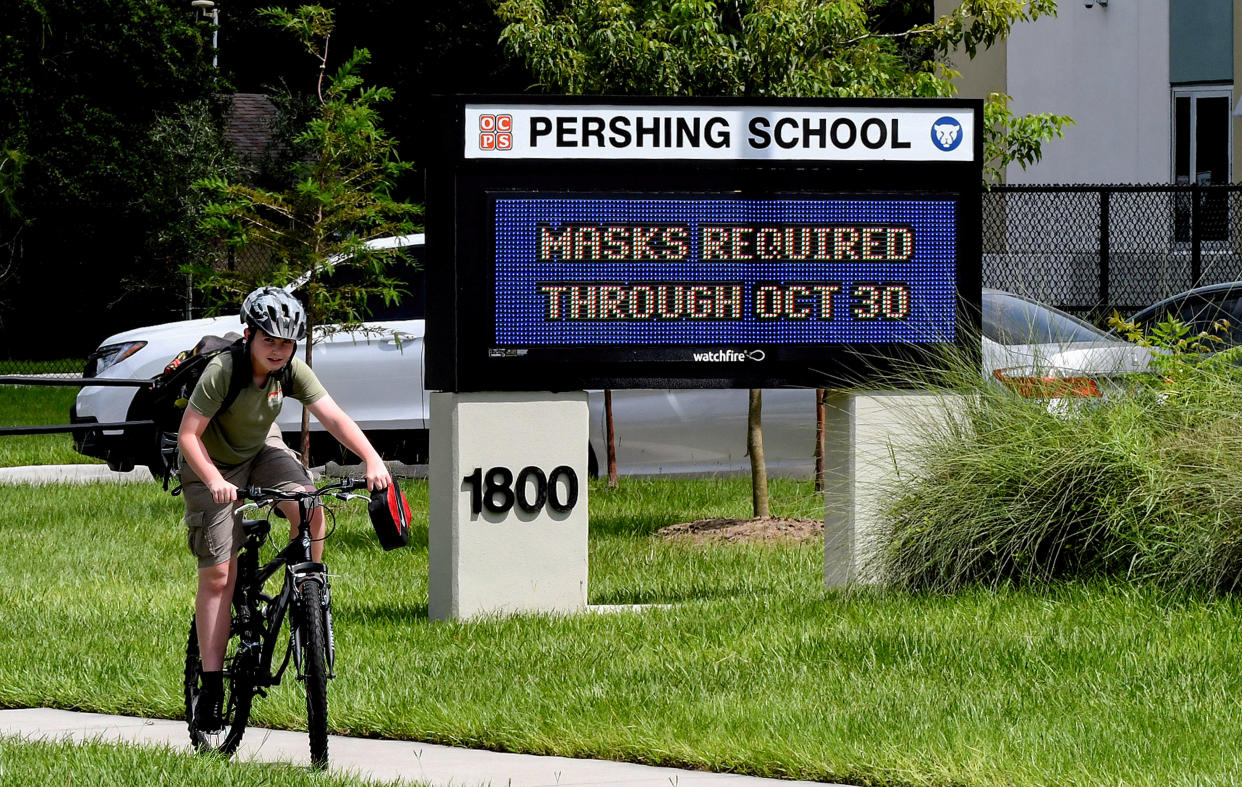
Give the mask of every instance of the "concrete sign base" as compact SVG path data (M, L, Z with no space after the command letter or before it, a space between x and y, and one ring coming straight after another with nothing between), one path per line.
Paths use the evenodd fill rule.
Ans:
M831 435L825 447L825 586L836 587L858 582L875 582L881 578L877 557L880 512L885 502L884 496L900 472L916 467L911 448L923 425L942 421L949 409L958 406L958 401L941 395L893 391L830 392L826 408L826 434Z
M433 620L464 619L481 615L532 612L578 612L586 608L588 560L587 468L588 416L587 393L431 393L430 488L430 562L429 615Z

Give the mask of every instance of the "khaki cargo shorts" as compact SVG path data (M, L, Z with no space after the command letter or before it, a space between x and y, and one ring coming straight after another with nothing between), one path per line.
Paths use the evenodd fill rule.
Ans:
M186 509L187 542L190 550L198 559L199 568L214 566L231 559L242 546L241 520L234 512L241 503L233 502L219 504L213 500L209 489L183 460L179 472ZM225 480L239 487L256 486L292 491L312 486L311 476L296 454L283 443L274 429L259 453L245 462L230 466L218 466Z

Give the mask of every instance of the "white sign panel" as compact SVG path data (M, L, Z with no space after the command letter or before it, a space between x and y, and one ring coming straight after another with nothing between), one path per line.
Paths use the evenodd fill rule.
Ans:
M541 159L816 161L973 161L976 130L972 111L939 107L777 107L593 105L511 105L490 104L465 106L465 158L502 160Z

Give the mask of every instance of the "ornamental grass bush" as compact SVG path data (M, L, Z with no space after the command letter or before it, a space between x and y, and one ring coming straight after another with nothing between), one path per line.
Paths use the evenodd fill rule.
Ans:
M1164 347L1153 363L1151 373L1129 376L1120 389L1103 398L1061 400L1061 405L1021 397L979 376L977 363L959 357L945 376L923 380L924 386L958 393L940 420L918 425L913 471L906 467L888 492L878 559L887 582L907 590L953 591L968 585L1016 585L1107 576L1183 589L1228 592L1242 587L1242 356L1237 349L1211 355Z

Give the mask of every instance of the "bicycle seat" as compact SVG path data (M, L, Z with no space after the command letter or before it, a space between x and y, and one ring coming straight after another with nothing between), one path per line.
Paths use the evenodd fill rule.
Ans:
M249 519L243 518L241 523L244 534L248 535L255 534L266 534L270 529L270 522L266 519Z

